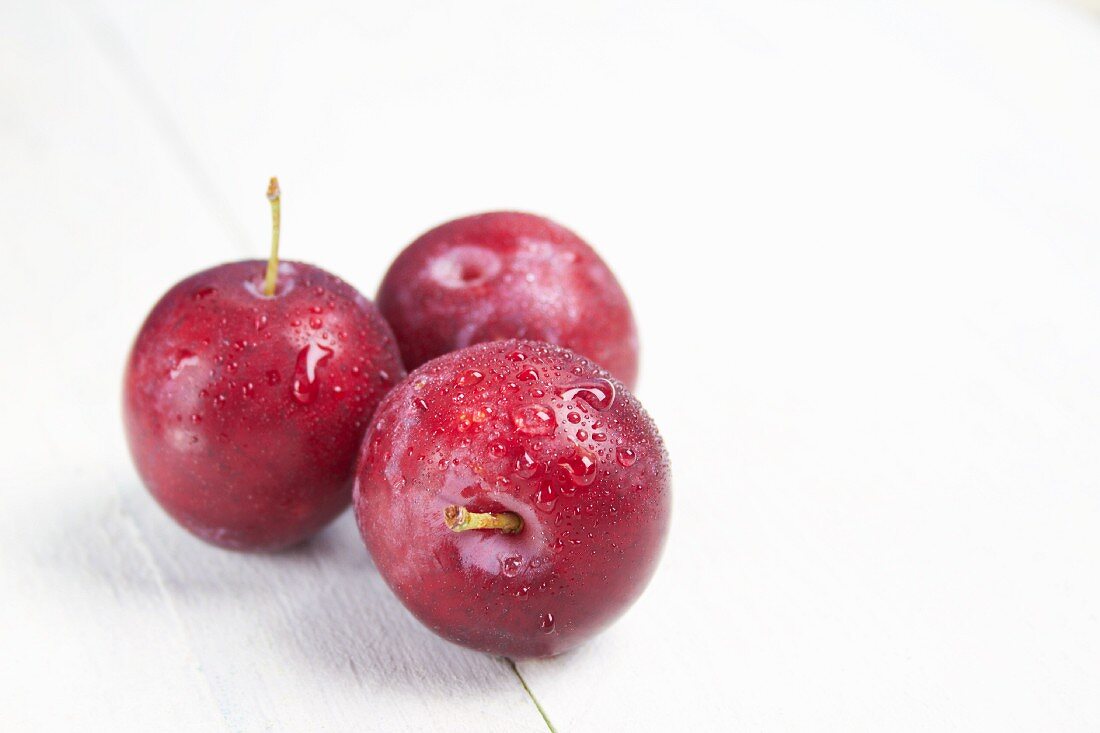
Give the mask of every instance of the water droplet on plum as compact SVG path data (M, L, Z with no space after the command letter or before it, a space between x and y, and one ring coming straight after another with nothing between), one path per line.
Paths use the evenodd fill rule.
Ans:
M582 487L591 485L596 477L597 460L595 454L580 446L576 446L575 452L571 455L560 459L557 465L562 468L572 483L577 486Z
M596 409L601 411L609 409L613 405L616 395L615 387L609 380L602 378L595 379L570 386L560 392L561 397L567 401L577 399L582 400Z
M195 364L200 360L192 352L185 350L180 350L177 354L169 371L169 375L170 379L176 379L182 372L186 368Z
M302 404L312 403L317 397L319 390L319 376L317 372L319 366L335 352L315 342L311 342L299 351L295 367L293 385L293 397Z
M477 384L483 380L485 374L475 369L469 369L459 374L459 375L455 381L460 386L467 387Z
M515 471L516 475L521 478L528 479L535 477L542 469L542 464L538 463L525 449L522 454L516 458Z
M548 481L543 481L540 487L533 496L533 501L536 509L545 513L552 512L556 504L557 498L557 492L553 485Z
M547 407L538 403L519 406L512 411L512 419L516 430L522 433L530 435L551 435L555 429L555 419L552 411Z
M500 557L501 573L505 576L510 578L516 576L521 569L523 560L521 555L516 554L506 555Z

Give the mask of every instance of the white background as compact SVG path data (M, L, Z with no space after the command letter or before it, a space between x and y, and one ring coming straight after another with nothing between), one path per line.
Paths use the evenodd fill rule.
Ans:
M347 514L306 547L275 557L232 554L203 545L170 522L140 486L125 451L118 410L122 366L130 340L158 295L183 275L227 260L263 255L268 241L267 176L278 173L284 188L284 256L320 263L371 294L396 252L425 228L457 215L499 208L533 209L575 228L607 258L633 300L645 350L639 395L663 430L674 462L675 516L664 561L648 592L613 629L574 653L517 667L559 732L616 730L1097 730L1100 712L1100 21L1085 7L1040 0L387 3L0 0L0 338L0 730L125 730L540 731L546 726L508 663L444 643L416 624L379 580Z

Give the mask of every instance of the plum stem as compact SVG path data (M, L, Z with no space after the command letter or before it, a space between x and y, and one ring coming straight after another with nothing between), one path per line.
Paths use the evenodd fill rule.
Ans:
M452 505L444 508L444 521L451 530L458 532L476 529L500 529L503 533L512 534L517 533L523 528L523 519L517 514L512 512L486 513L470 512L464 507Z
M267 266L263 289L264 295L273 296L275 292L279 262L278 257L281 212L280 199L281 193L277 177L271 177L266 195L271 204L272 218L272 238L270 254Z

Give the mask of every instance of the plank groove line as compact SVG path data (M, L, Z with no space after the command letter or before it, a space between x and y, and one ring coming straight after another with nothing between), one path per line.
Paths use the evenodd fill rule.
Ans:
M539 702L520 672L514 661L508 658L508 663L512 670L542 717L550 733L558 733L541 704Z

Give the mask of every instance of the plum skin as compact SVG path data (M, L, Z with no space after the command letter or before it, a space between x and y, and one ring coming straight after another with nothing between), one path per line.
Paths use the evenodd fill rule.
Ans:
M633 315L627 298L615 276L593 249L575 233L542 216L519 212L491 212L452 220L423 234L402 251L387 271L376 297L379 309L394 329L405 364L410 370L437 356L483 341L512 338L544 341L566 347L595 361L633 389L638 371L638 339Z
M186 529L209 543L237 550L277 550L303 541L336 517L349 504L356 458L361 439L381 398L405 373L392 333L374 306L351 286L319 268L296 262L282 261L274 296L261 294L266 262L255 260L224 264L192 275L172 287L152 309L134 341L124 375L123 414L128 445L140 477L157 502Z
M429 628L450 641L482 651L514 658L545 657L569 650L608 626L636 600L655 570L667 533L671 510L670 471L666 449L650 417L622 384L588 359L563 348L537 342L510 340L480 344L438 358L413 371L379 406L361 449L353 500L358 527L380 573L406 607ZM454 504L476 512L514 512L524 520L518 534L482 529L454 533L444 522L444 511ZM613 400L599 400L613 389Z

